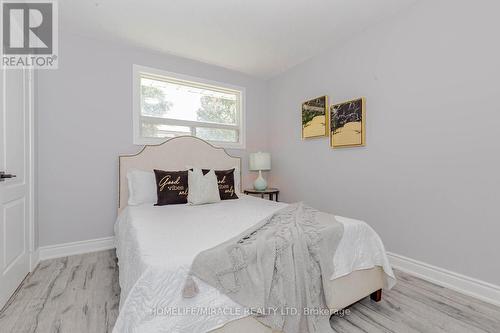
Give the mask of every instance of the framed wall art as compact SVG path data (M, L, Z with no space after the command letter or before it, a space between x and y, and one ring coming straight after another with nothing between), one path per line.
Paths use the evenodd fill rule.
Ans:
M360 98L337 104L330 106L330 113L329 117L330 121L330 145L333 148L364 146L366 139L365 126L366 110L366 102L365 98Z
M328 135L327 117L328 117L328 96L323 96L313 99L307 101L302 104L302 138L304 139L318 137L323 137Z

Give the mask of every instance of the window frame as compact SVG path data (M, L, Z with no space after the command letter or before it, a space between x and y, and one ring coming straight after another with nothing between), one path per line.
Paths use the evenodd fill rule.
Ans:
M239 141L235 143L209 140L202 139L218 147L236 149L245 149L246 139L246 125L245 108L246 110L245 88L234 85L206 79L172 72L134 64L133 71L133 144L138 145L156 145L164 142L169 138L149 138L141 136L141 86L140 84L142 75L167 79L172 79L200 85L205 85L209 88L218 88L227 89L239 92L240 96L240 111L238 127L239 135ZM196 127L218 128L222 129L226 128L230 129L234 129L234 125L215 124L207 125L207 122L173 119L168 118L168 125ZM154 121L154 116L150 118ZM159 119L159 121L166 119Z

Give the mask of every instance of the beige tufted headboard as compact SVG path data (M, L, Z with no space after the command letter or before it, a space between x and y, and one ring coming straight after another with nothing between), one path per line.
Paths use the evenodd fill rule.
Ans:
M118 212L120 212L127 206L128 198L128 189L127 174L128 170L135 169L150 171L154 169L165 170L185 170L187 166L193 166L203 168L225 169L238 168L240 175L239 181L241 190L241 159L230 155L222 148L218 148L203 140L192 136L180 136L168 140L161 144L145 146L141 151L133 155L123 155L119 157L119 203Z

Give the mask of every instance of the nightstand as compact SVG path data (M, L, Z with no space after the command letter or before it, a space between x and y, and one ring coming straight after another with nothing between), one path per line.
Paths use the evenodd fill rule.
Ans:
M275 197L275 201L278 202L278 196L280 191L276 188L268 188L265 190L245 189L244 192L244 194L257 194L261 196L261 198L264 198L265 194L269 196L269 200L274 200L274 195Z

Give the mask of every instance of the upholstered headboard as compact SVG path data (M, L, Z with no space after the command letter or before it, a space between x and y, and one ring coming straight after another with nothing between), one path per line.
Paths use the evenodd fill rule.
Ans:
M118 211L120 212L127 206L128 198L128 191L127 172L132 169L136 169L150 171L154 169L175 171L173 170L185 170L187 166L191 166L203 168L225 169L238 168L240 177L239 182L241 192L241 159L230 155L222 148L218 148L203 140L192 136L180 136L168 140L161 144L145 146L141 151L133 155L123 155L119 157L119 204Z

